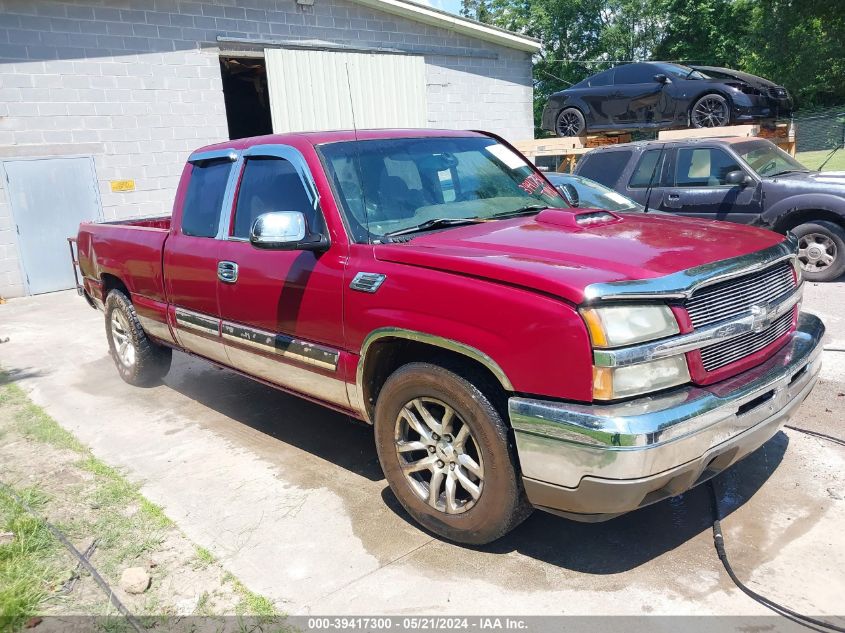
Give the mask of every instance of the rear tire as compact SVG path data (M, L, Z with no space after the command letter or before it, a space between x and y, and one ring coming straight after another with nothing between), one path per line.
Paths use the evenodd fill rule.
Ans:
M558 137L577 137L583 135L586 130L586 125L584 115L576 108L566 108L559 113L555 121L555 132Z
M398 369L388 378L379 395L375 412L375 439L380 463L390 486L399 501L412 517L426 529L448 540L468 544L486 544L499 538L521 523L531 512L518 471L515 451L509 440L509 430L488 397L473 384L449 370L431 363L410 363Z
M156 344L147 336L140 324L134 306L126 295L121 290L111 290L108 295L105 304L105 316L106 330L110 353L121 377L126 382L135 386L151 386L159 383L169 370L172 358L172 349Z
M845 271L845 229L833 222L823 220L813 221L795 227L791 231L799 240L799 259L804 277L808 280L822 282L831 281L841 276Z

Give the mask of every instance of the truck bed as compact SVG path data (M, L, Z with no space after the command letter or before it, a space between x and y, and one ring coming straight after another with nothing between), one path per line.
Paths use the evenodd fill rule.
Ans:
M142 218L138 218L97 223L97 225L103 225L150 228L161 229L169 231L171 224L171 215L159 216Z
M156 302L165 302L165 293L163 281L162 260L164 244L169 234L171 222L170 216L153 217L97 223L84 223L80 225L77 241L78 261L85 291L94 301L105 301L104 285L108 286L108 279L120 280L128 285L126 289L133 295L137 295Z

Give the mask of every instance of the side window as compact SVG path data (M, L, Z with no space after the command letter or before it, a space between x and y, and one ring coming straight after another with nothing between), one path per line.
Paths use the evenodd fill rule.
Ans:
M613 70L608 70L592 77L588 81L590 87L595 87L608 86L612 84L613 76Z
M233 162L226 160L216 160L193 165L182 212L182 234L201 237L215 237L218 230L222 204L227 182Z
M305 214L309 229L313 231L322 231L322 223L300 178L292 164L285 159L273 157L254 157L247 160L241 178L231 236L248 240L252 225L257 217L263 213L283 211L299 211Z
M650 185L659 187L661 179L659 171L662 171L663 163L661 156L664 152L660 149L652 149L643 153L634 171L628 184L628 188L646 188ZM658 168L658 161L660 165Z
M617 75L615 83L619 85L620 83L625 84L654 83L654 75L660 72L650 65L640 64L631 64L617 68Z
M729 154L719 149L713 148L683 148L678 150L677 154L675 178L675 187L702 187L727 185L726 176L729 172L742 169Z
M631 158L632 152L628 150L610 151L588 155L581 159L577 171L577 175L588 178L613 189L619 177Z

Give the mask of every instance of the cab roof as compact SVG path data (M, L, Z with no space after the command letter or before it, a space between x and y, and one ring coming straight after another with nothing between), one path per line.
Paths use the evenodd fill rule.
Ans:
M410 138L445 137L482 137L487 135L481 132L460 130L399 128L394 129L337 130L333 131L315 131L267 135L226 141L198 148L194 153L224 150L244 150L255 145L281 144L288 145L304 143L315 145L344 141Z

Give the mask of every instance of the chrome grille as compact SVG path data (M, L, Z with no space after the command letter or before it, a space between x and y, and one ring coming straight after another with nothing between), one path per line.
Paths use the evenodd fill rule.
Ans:
M771 326L762 332L745 334L735 338L702 348L701 353L702 362L705 370L712 371L729 364L764 348L789 331L793 318L794 308L772 322Z
M726 319L734 318L750 311L753 305L775 301L795 289L795 279L793 269L789 262L782 262L770 268L754 273L705 287L695 292L686 305L693 327L698 328Z
M777 99L783 99L788 97L788 93L786 89L782 87L770 87L768 91L771 97Z

